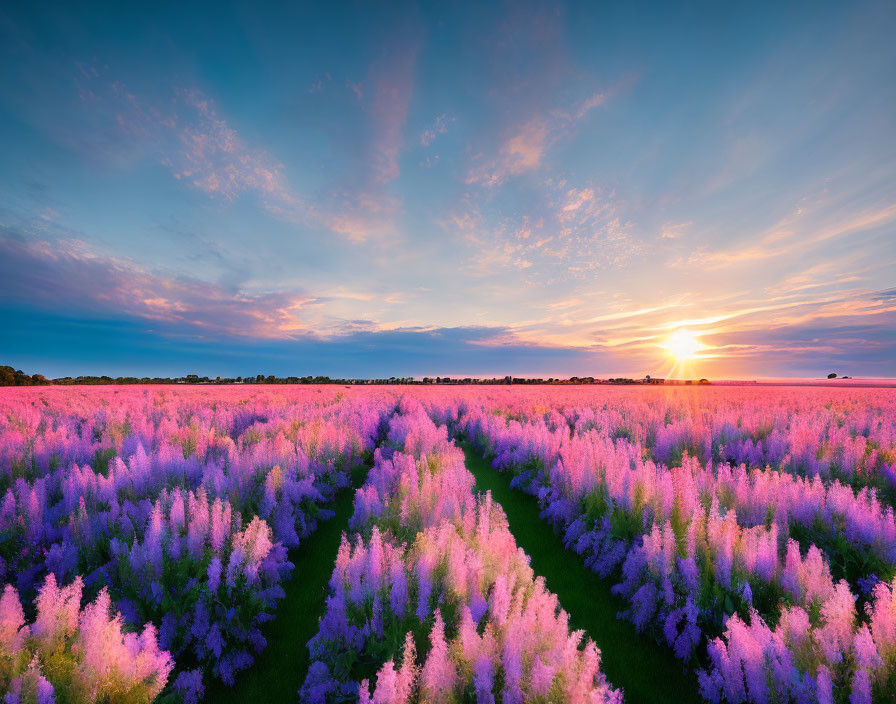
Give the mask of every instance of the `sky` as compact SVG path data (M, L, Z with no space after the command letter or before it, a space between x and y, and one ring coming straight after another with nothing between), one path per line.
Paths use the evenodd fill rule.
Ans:
M896 4L885 2L812 3L328 3L92 4L4 3L0 10L0 363L42 374L411 376L436 375L802 377L835 373L869 377L896 377L896 41ZM682 335L692 348L687 363L669 353Z

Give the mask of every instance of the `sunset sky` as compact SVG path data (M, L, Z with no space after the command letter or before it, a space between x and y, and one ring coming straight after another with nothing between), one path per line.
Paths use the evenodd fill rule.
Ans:
M896 4L884 3L709 4L673 10L666 3L484 4L293 3L259 14L256 3L148 4L140 9L5 2L0 10L0 362L49 376L82 374L475 375L693 375L729 378L820 375L896 377ZM683 335L695 359L675 371L669 349Z

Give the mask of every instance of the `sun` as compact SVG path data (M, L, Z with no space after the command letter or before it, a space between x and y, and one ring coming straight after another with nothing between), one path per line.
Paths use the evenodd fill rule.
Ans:
M682 328L675 331L667 337L661 345L679 362L688 361L696 358L702 350L706 348L698 339L696 334L690 330Z

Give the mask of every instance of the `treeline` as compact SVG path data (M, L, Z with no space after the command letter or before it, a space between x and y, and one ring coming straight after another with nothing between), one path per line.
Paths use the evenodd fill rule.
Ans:
M77 385L111 385L214 384L218 385L239 384L245 385L264 384L331 384L354 385L540 385L548 384L557 385L610 384L617 385L642 384L661 385L665 383L708 384L707 380L679 382L653 378L621 378L598 379L594 377L544 378L530 378L509 376L488 378L468 377L396 377L365 379L359 378L332 378L328 376L295 376L281 377L258 374L253 376L221 377L212 377L189 374L182 377L132 377L90 376L64 377L49 379L40 374L29 375L10 366L0 366L0 386Z
M54 382L47 379L41 374L28 375L21 370L15 370L12 366L0 365L0 385L5 386L29 386L48 385Z

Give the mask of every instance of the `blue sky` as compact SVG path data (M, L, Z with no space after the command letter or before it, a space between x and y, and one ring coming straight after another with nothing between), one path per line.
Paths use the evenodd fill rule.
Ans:
M679 373L664 344L683 328L702 345L686 373L732 377L839 374L896 377L896 47L896 8L889 2L862 3L732 4L448 4L324 3L258 9L257 3L71 7L39 2L0 8L0 279L3 363L43 373L380 375L469 374L597 375Z

